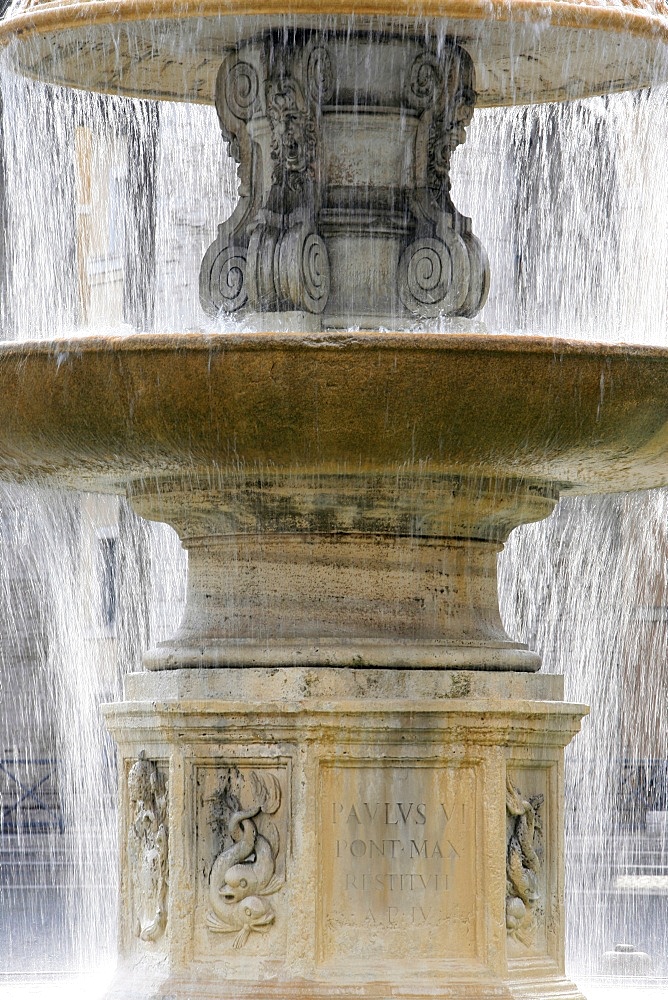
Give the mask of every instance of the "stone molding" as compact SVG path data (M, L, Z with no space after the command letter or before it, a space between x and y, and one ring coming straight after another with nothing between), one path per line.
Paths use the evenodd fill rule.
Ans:
M187 721L211 733L218 728L217 720L225 716L225 731L231 740L249 739L255 725L270 730L277 740L315 742L343 732L355 745L373 739L382 746L391 745L400 738L408 715L414 718L411 728L415 741L420 745L447 746L464 738L482 746L509 745L565 747L579 730L581 717L588 711L586 706L526 701L512 701L505 708L493 699L453 699L442 705L426 700L394 712L391 700L367 701L365 706L352 702L331 702L325 706L294 703L283 706L285 714L277 713L271 703L257 702L249 715L247 703L224 702L212 699L192 702L154 702L149 708L146 702L128 702L123 704L124 713L139 737L148 742L158 726L163 728L167 739L177 739ZM453 728L451 722L453 715L457 715L457 727ZM262 738L256 734L251 742L257 742Z
M514 480L498 481L463 476L371 477L367 475L313 476L296 472L289 477L268 473L261 480L239 477L235 485L215 487L191 478L188 484L167 481L132 492L130 501L137 514L172 524L190 555L186 606L177 634L146 653L143 664L151 669L228 666L344 666L535 670L541 665L538 655L506 635L499 614L496 575L497 554L513 526L549 515L556 501L552 489Z
M383 701L396 705L449 701L455 698L469 701L508 699L522 701L562 702L564 694L563 676L541 673L532 674L530 681L527 673L429 669L417 670L338 668L278 667L271 669L245 667L220 670L181 670L129 673L123 681L126 701L137 703L147 700L163 703L216 698L228 704L256 701L259 690L267 702L305 706L319 701L346 703L371 700L370 711Z

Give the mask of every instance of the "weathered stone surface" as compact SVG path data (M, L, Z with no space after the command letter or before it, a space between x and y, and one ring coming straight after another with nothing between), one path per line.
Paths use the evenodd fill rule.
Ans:
M506 635L498 611L496 568L501 524L482 525L473 514L470 498L466 493L459 519L473 516L474 525L451 530L451 537L401 537L391 531L391 525L374 533L356 530L337 532L336 522L330 518L328 530L299 533L282 525L277 515L259 537L229 534L218 493L200 496L199 520L186 496L144 493L133 498L135 509L143 515L167 521L178 530L189 557L187 607L176 635L148 652L143 663L153 669L184 667L310 665L428 667L433 666L488 669L538 669L540 657ZM549 513L554 501L528 498L519 515L529 519ZM499 487L495 507L499 516L504 506ZM443 497L445 515L449 498Z
M494 675L459 672L446 691L439 671L411 672L392 690L397 671L297 671L292 670L184 671L128 677L125 703L105 709L119 746L122 776L133 766L141 750L169 777L169 893L165 934L153 941L133 932L133 894L122 893L122 962L112 997L246 996L289 997L378 997L399 994L410 998L579 997L563 977L563 880L561 815L563 748L577 730L584 707L534 699L559 694L560 678L508 674L503 685ZM521 935L510 920L520 910L521 878L533 875ZM131 835L136 812L122 777L121 820ZM123 860L123 884L133 877ZM511 870L520 889L508 889Z
M147 760L144 752L140 751L137 759L129 769L127 780L130 817L127 846L129 878L129 907L134 916L134 932L143 941L157 941L164 933L167 922L168 860L168 790L166 776L154 762Z
M372 489L383 474L395 485L390 500L409 517L416 512L402 501L404 490L458 489L439 477L456 476L520 485L539 498L547 484L561 493L617 492L665 485L668 448L668 352L665 348L587 343L536 337L469 334L331 334L143 335L121 338L88 338L0 345L0 474L5 479L45 478L54 483L100 492L123 492L134 483L170 479L229 489L251 508L266 482L284 509L299 491L290 488L296 473L310 481L306 509L338 496L345 512L346 476L361 474ZM243 531L262 521L244 514L235 524Z
M370 329L399 327L417 319L474 316L486 301L490 270L484 250L472 232L470 220L457 211L450 197L450 155L464 139L476 99L473 61L459 45L426 34L383 37L374 32L317 30L267 32L227 53L217 76L215 101L223 136L239 165L240 201L204 257L200 274L200 295L203 308L214 317L221 311L242 315L304 311L312 316L312 329L348 328L352 319Z
M548 516L561 492L631 488L665 483L668 363L663 350L577 346L505 337L331 334L136 338L0 349L0 398L6 401L0 428L1 474L42 475L59 482L101 490L126 489L138 514L174 525L190 555L188 605L178 633L145 659L150 667L313 665L537 669L539 658L504 634L496 602L496 556L513 527Z
M278 701L284 704L299 703L309 699L345 701L368 698L382 701L418 703L451 698L488 699L510 698L521 701L528 698L559 703L563 698L563 676L514 672L418 670L335 668L282 667L272 669L245 667L221 670L193 669L129 673L124 680L125 697L132 702L155 700L162 702L194 701L218 697L226 702L255 703Z
M370 23L394 35L423 31L426 25L457 40L472 55L480 81L480 106L578 98L594 94L646 86L665 79L668 70L661 47L668 37L668 23L654 4L625 0L584 4L574 0L553 3L548 0L406 0L392 5L374 0L331 0L324 9L319 0L239 0L222 15L218 0L175 3L169 0L73 2L34 2L16 10L0 24L0 40L18 39L15 55L21 71L49 82L145 97L213 102L215 79L225 48L274 27L313 27L313 17L326 16L328 28L347 30L354 15L352 30L368 28Z

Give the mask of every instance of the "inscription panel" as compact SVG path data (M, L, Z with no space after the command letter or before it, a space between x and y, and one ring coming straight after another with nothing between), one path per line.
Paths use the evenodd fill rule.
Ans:
M443 766L396 763L327 763L322 763L319 799L320 949L323 962L345 954L351 958L399 958L406 955L439 961L476 957L476 776L474 766Z

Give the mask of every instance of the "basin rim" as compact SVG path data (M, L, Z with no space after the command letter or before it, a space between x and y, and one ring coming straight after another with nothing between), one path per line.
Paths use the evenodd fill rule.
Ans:
M353 477L361 488L367 476L395 477L398 470L413 469L428 490L445 476L522 480L550 493L624 492L668 485L668 348L609 344L520 335L331 332L327 333L202 333L75 337L0 344L0 478L15 482L33 480L97 492L125 492L133 482L222 472L236 482L240 468L265 470L270 477L300 475L308 493L310 477L340 492Z
M82 51L91 41L90 29L108 27L126 31L130 25L148 23L208 23L209 28L197 36L206 40L213 26L226 22L231 26L222 33L228 47L272 26L282 27L287 19L297 27L313 27L311 18L325 15L327 29L353 16L362 22L381 23L389 32L408 29L424 35L425 25L432 22L437 29L451 21L453 37L467 46L466 31L478 34L485 24L485 42L472 41L474 48L485 49L493 39L513 64L502 72L511 76L501 84L498 80L478 94L478 106L485 107L571 99L649 86L668 76L668 59L662 60L659 77L649 65L661 43L668 47L668 15L632 6L606 6L562 0L393 0L337 0L326 6L316 0L217 0L100 0L62 3L50 0L6 16L0 23L0 46L13 42L26 53L18 58L19 71L54 84L138 97L212 103L215 72L203 71L206 80L196 92L186 80L191 66L162 89L144 81L144 69L124 66L120 72L104 68L99 76L84 67L85 61L59 62L58 36L70 32ZM594 78L571 82L555 70L556 78L527 87L518 58L524 44L534 45L536 32L586 32L591 35L616 35L621 39L619 52L589 52L589 62L594 64ZM163 56L169 62L183 58L183 67L194 58L178 45ZM149 58L159 58L164 39L157 39ZM205 59L214 64L211 42L203 47ZM526 32L523 43L516 45L515 32ZM30 56L30 44L36 44L37 61ZM572 62L572 43L568 48Z
M28 340L7 340L0 342L0 362L4 357L71 353L153 351L205 351L229 348L244 351L283 350L288 351L311 350L376 349L419 351L469 351L542 354L606 359L606 357L655 358L668 361L668 347L643 343L594 341L554 336L517 333L394 331L359 331L299 332L250 332L194 331L173 333L83 334Z

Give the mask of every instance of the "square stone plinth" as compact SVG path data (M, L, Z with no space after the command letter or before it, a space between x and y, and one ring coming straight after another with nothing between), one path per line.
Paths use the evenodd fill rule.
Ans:
M579 997L563 973L563 749L578 729L585 708L562 703L561 678L536 675L436 671L286 670L208 670L130 675L124 702L105 710L120 751L121 850L121 965L111 997L309 998L444 998Z

